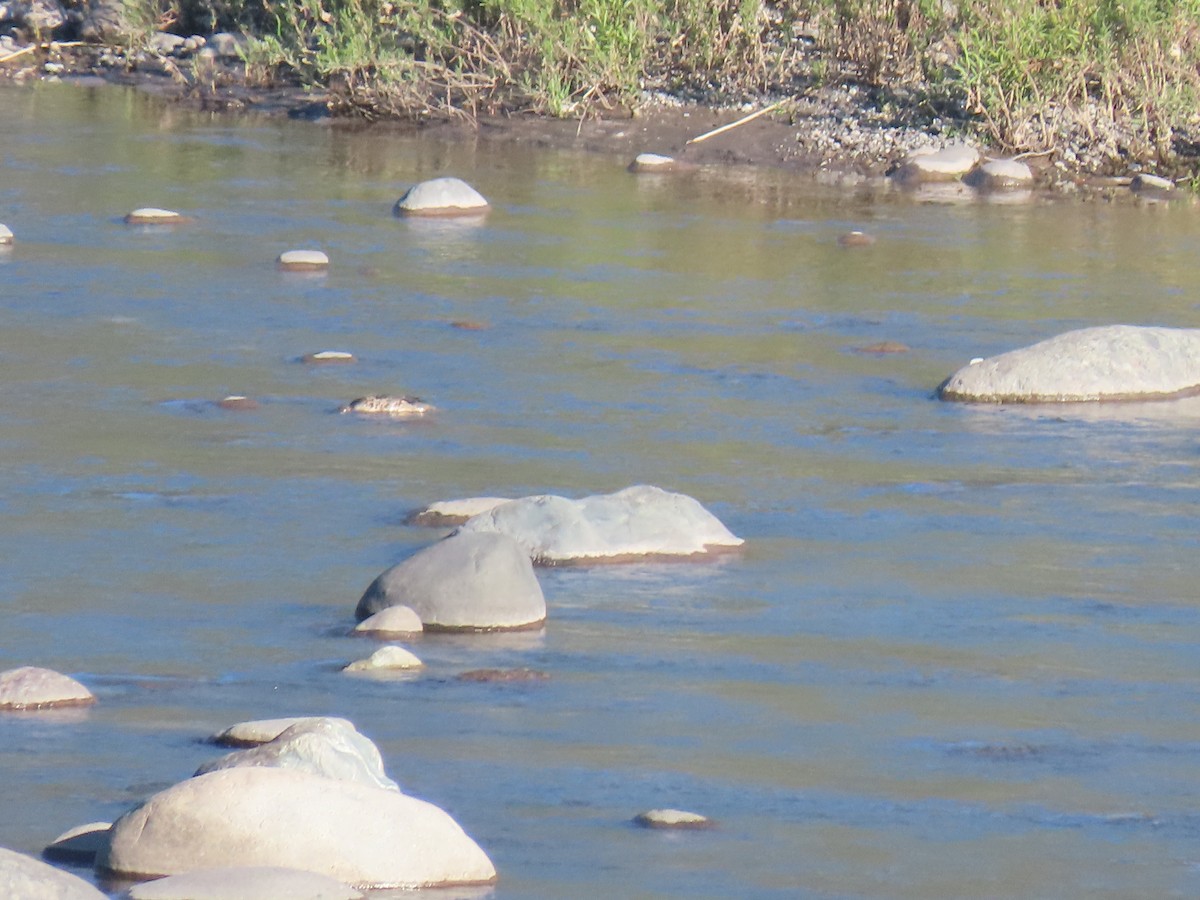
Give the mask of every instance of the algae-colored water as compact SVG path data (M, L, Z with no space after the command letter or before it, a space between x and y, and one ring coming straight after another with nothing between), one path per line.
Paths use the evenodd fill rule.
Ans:
M77 675L100 699L81 714L0 716L0 845L32 853L69 826L113 817L218 752L200 739L239 720L295 714L345 715L380 745L389 773L408 791L448 809L493 857L501 879L484 897L929 898L1196 896L1200 891L1200 616L1197 603L1200 400L1142 406L983 408L938 403L935 386L964 362L1089 324L1200 325L1199 215L1191 205L921 203L878 190L834 191L787 173L704 172L683 178L634 178L618 159L472 142L448 145L386 131L198 115L133 92L51 86L0 90L0 216L18 240L0 259L0 669L34 663ZM337 671L377 645L346 636L360 592L381 571L442 533L404 525L406 513L433 500L464 496L598 493L645 482L695 495L748 542L745 553L708 562L542 570L550 614L544 633L424 638L409 645L428 665L416 679L376 684ZM389 208L411 183L445 173L468 178L495 206L483 223L395 220ZM332 413L340 403L369 392L416 393L440 407L424 422L372 422ZM720 826L675 835L633 828L633 815L663 805L703 812ZM281 275L272 264L282 250L323 248L333 261L326 277ZM546 682L474 685L453 680L464 669L513 666L546 670ZM176 229L127 228L120 217L147 204L181 210L196 220ZM353 351L356 365L305 367L298 357L321 348ZM235 392L259 399L257 411L219 411L206 403ZM835 237L856 226L879 238L873 248L842 249ZM885 339L911 351L877 356L855 349Z

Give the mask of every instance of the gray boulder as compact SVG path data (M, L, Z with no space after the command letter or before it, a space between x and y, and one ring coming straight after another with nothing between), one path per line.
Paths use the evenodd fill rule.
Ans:
M201 765L195 775L236 767L269 767L295 769L332 779L353 782L390 790L399 790L398 785L385 774L381 755L376 745L343 719L319 718L292 725L272 740L252 748L235 751Z
M528 555L516 541L506 535L478 533L453 536L424 549L378 576L359 601L355 615L361 620L391 606L402 605L411 607L420 618L426 630L501 630L533 627L543 622L546 616L545 600Z
M1023 161L1012 159L993 159L983 163L963 178L964 182L981 190L1000 191L1004 190L1025 189L1031 187L1034 181L1032 170Z
M1200 391L1200 330L1114 325L1072 331L1027 347L976 361L954 373L938 391L942 399L981 402L1052 402L1168 399Z
M5 848L0 848L0 896L9 900L106 900L106 895L80 878L38 860Z
M974 168L980 159L979 152L974 148L962 143L955 143L940 149L932 147L922 148L912 152L891 175L896 181L906 184L957 180Z
M423 625L417 613L408 606L398 605L384 609L362 621L354 629L354 633L381 636L418 634L423 631Z
M57 837L43 849L43 857L50 860L78 863L90 865L100 850L107 844L112 822L95 822L71 828Z
M96 860L99 872L146 879L220 867L273 866L316 872L362 889L405 888L492 883L496 872L487 856L450 816L432 804L389 790L278 768L240 767L208 773L182 782L156 794L114 823L110 845Z
M95 697L86 687L74 679L49 669L31 666L25 666L0 673L0 710L27 710L69 706L89 705L95 702Z
M314 872L278 867L257 866L214 868L185 873L135 885L129 891L130 900L362 900L362 893L340 881Z
M427 216L477 215L489 209L488 201L472 187L460 178L442 177L419 183L408 190L395 204L394 213L399 216L422 215Z

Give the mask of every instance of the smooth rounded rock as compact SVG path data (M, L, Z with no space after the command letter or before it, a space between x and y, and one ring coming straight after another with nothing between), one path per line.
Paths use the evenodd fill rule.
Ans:
M4 224L0 224L0 245L11 245L14 240L14 235L10 228Z
M178 212L159 208L148 207L133 210L124 217L124 223L132 225L144 225L151 224L160 225L179 224L188 220Z
M99 872L144 878L229 866L276 866L316 872L362 889L403 888L492 883L496 870L485 854L451 817L434 805L396 792L285 769L240 766L195 777L160 792L115 822L109 848L96 859Z
M0 848L0 896L8 900L107 900L106 895L80 878L41 861L5 848Z
M981 190L998 191L1030 188L1034 180L1032 170L1023 162L1013 159L992 159L984 162L962 178L969 185Z
M979 160L980 154L976 149L965 144L955 143L940 149L931 147L919 149L908 155L901 165L892 173L892 177L899 182L911 184L934 181L947 181L956 180L973 169Z
M255 867L230 867L207 869L171 876L135 885L129 889L130 900L360 900L365 895L339 880L317 873L288 868L259 866Z
M235 751L201 765L195 774L201 775L220 770L241 767L267 767L299 770L334 780L357 783L389 790L399 790L398 785L385 774L381 755L375 744L356 730L352 724L342 719L318 718L291 725L270 741L248 749Z
M394 417L418 417L437 410L433 405L413 396L395 396L374 395L356 399L340 407L337 412Z
M489 511L504 503L509 502L512 498L484 497L476 497L436 502L412 515L409 521L413 524L435 527L462 524L472 517Z
M284 271L325 271L329 265L329 258L323 251L300 249L283 252L277 259L277 267Z
M71 828L57 837L43 849L42 855L47 859L90 865L96 856L108 842L111 822L95 822Z
M95 703L95 697L84 685L70 677L49 669L31 666L26 666L0 672L0 710L36 710L67 706L80 706Z
M633 821L643 827L659 829L705 829L713 827L713 821L704 816L696 813L674 809L654 809L637 815Z
M399 216L436 216L475 215L485 212L489 209L488 201L466 182L454 177L442 177L419 183L408 190L395 204L394 213Z
M353 631L359 634L387 636L385 635L407 635L423 632L423 625L419 616L412 608L404 605L397 605L382 610L358 623Z
M303 363L317 365L335 363L351 363L356 361L355 357L351 353L344 351L325 350L312 353L306 354L300 359Z
M1028 347L974 361L951 376L938 390L942 399L983 402L1055 402L1168 399L1200 392L1200 329L1182 329L1117 325L1074 330Z
M695 557L720 549L740 546L745 542L731 533L721 522L693 498L646 485L636 485L608 495L597 495L574 500L548 494L528 497L502 504L471 518L457 529L456 534L497 533L512 537L538 565L588 561L621 561L658 557Z
M239 747L256 746L274 740L291 727L300 724L308 724L326 721L336 722L355 731L352 722L343 718L311 716L252 720L236 724L213 736L211 740L218 744Z
M259 408L259 403L254 399L241 395L228 395L215 403L221 409L233 411L244 411L255 410Z
M424 549L378 576L367 589L358 603L356 617L361 620L388 607L400 604L411 607L419 616L426 630L499 630L529 628L541 624L546 618L545 600L528 555L516 541L502 534L475 533L453 536Z
M402 647L393 645L389 645L381 648L374 652L370 657L353 662L344 667L343 671L352 674L368 674L393 671L408 671L423 667L424 663L413 653Z
M679 161L673 157L652 153L639 153L628 167L628 171L635 173L664 173L678 170L680 166Z
M864 232L855 230L838 236L838 245L845 247L865 247L872 246L876 243L876 239L872 236Z

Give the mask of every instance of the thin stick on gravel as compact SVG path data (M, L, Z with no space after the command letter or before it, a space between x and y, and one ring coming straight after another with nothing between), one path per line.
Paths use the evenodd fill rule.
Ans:
M685 146L701 142L726 132L749 122L776 109L786 103L791 98L786 98L748 115L738 120L712 130L699 136L690 139L685 142Z

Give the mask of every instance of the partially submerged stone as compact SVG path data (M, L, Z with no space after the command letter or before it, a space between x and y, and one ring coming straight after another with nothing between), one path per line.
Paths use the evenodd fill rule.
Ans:
M1169 399L1200 392L1200 329L1180 329L1117 325L1074 330L1028 347L975 361L958 371L940 387L941 399L983 402L1054 402Z
M1176 189L1175 183L1169 179L1149 174L1141 173L1132 178L1129 185L1131 191L1143 199L1164 199L1169 195L1173 195Z
M150 878L218 867L265 866L293 868L316 872L362 889L407 888L493 883L497 873L487 856L450 816L434 805L393 791L286 769L241 766L194 777L158 793L114 823L110 845L97 859L98 871L127 877Z
M635 173L664 173L679 170L683 165L674 157L652 153L639 153L628 167L628 171Z
M540 625L546 618L545 600L528 555L513 539L501 534L478 533L453 536L424 549L378 576L365 591L357 606L356 617L361 620L390 606L407 605L418 614L426 630L455 630L476 631L522 629Z
M548 680L550 676L546 672L525 667L506 669L498 669L494 668L471 670L459 674L456 680L473 683L517 683Z
M487 497L476 497L436 502L413 514L409 521L413 524L436 527L462 524L472 517L488 511L503 503L509 502L511 498Z
M1024 162L1014 159L992 159L984 162L965 176L963 180L971 186L981 190L998 191L1030 188L1034 180L1032 170Z
M423 625L419 616L412 608L402 604L386 608L358 623L354 629L354 633L381 636L417 634L423 631Z
M0 672L0 710L36 710L67 706L80 706L95 703L95 697L83 684L68 676L49 669L31 666L26 666Z
M472 331L476 331L485 330L489 327L487 323L476 320L455 320L450 323L451 327L461 330Z
M877 241L874 237L862 231L856 230L842 234L838 238L838 244L844 247L866 247L874 245Z
M344 718L313 716L252 720L236 724L212 736L212 742L222 745L240 747L256 746L274 740L291 727L300 724L308 724L326 721L336 722L353 730L353 724Z
M219 408L232 411L242 411L255 410L259 408L259 403L254 399L241 395L228 395L215 403Z
M957 180L975 167L980 157L979 152L971 146L961 143L955 143L940 149L929 147L919 149L910 153L898 168L892 173L892 177L901 183L914 184L933 181L948 181Z
M248 749L235 751L202 764L196 772L198 776L219 770L240 767L267 767L297 770L340 781L352 782L389 790L399 790L398 785L385 774L381 755L375 744L356 730L352 724L342 719L318 718L291 725L270 741Z
M301 361L308 364L351 363L356 361L354 355L348 352L344 351L325 350L307 354L301 357Z
M502 504L473 517L458 528L456 534L497 533L511 536L538 565L581 561L620 561L652 557L678 557L699 556L721 548L737 547L744 543L692 497L640 484L608 495L597 495L574 500L552 495L532 496Z
M433 405L413 396L402 396L396 397L380 395L374 395L356 399L339 408L338 413L351 413L397 417L422 416L437 409Z
M130 900L361 900L363 893L338 880L318 873L298 869L266 866L226 867L198 870L135 885L129 889Z
M425 664L414 654L401 646L389 645L376 650L370 657L350 663L342 670L348 673L359 674L385 673L391 671L408 671L421 668Z
M9 900L107 900L106 895L80 878L41 861L5 848L0 848L0 896Z
M465 181L452 177L442 177L419 183L408 190L395 204L394 213L398 216L436 216L475 215L485 212L489 209L488 201Z
M278 257L277 264L278 268L285 271L325 271L329 265L329 257L323 252L318 250L304 249L285 251Z
M132 225L161 225L180 224L187 221L187 217L175 211L151 207L134 209L124 217L124 223Z
M636 816L633 821L642 827L658 829L670 829L691 830L712 828L714 824L709 818L696 813L674 809L652 809Z
M911 350L908 346L900 342L888 340L884 340L855 348L856 352L860 353L881 355L906 353Z
M97 854L108 842L111 822L94 822L69 829L57 837L43 849L42 854L46 859L90 865Z
M12 245L14 238L13 233L9 227L3 224L0 224L0 246Z

